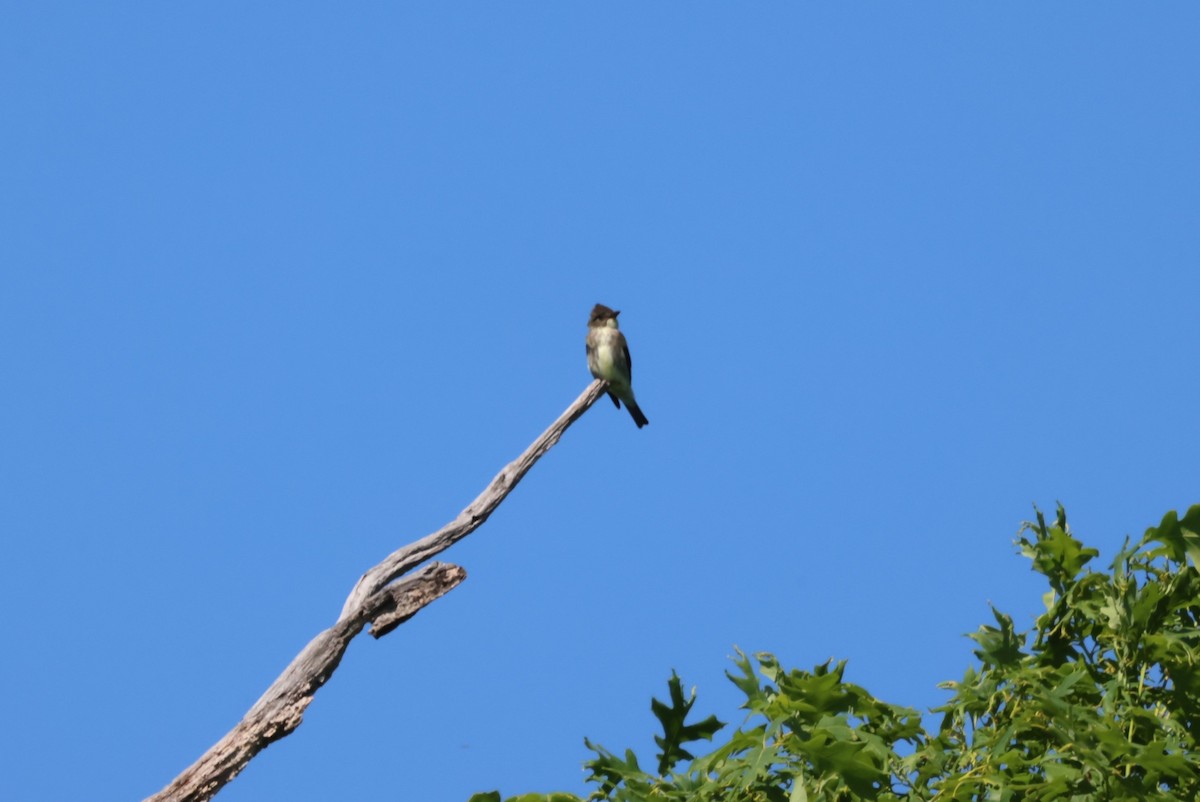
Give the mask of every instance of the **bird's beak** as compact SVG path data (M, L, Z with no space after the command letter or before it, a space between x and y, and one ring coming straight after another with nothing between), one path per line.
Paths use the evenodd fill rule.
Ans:
M615 310L613 314L614 318L618 316L619 316L620 312L619 310L616 311Z

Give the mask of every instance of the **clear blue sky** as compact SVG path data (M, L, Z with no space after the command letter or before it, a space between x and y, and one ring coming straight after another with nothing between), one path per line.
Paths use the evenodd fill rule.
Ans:
M1062 500L1078 533L1104 552L1200 498L1196 461L1200 269L1200 8L1193 4L415 3L8 4L0 31L0 363L1 601L5 606L0 791L3 800L136 800L159 789L232 726L304 644L333 620L358 575L391 551L447 522L585 388L584 321L596 301L622 309L646 429L602 401L577 423L482 529L444 556L468 568L468 582L383 641L358 640L296 734L266 750L220 800L464 799L474 791L582 790L583 739L652 754L650 695L663 695L672 667L701 693L697 711L736 720L737 691L722 677L734 648L775 651L789 667L848 658L848 677L890 702L932 707L971 661L967 632L990 620L989 601L1029 626L1044 588L1011 546L1020 521Z

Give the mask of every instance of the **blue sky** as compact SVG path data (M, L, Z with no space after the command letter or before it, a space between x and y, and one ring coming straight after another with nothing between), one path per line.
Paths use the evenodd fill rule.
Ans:
M382 641L357 641L297 732L260 755L220 800L463 799L481 790L582 792L583 739L652 754L650 703L674 669L701 694L697 710L736 720L737 691L722 677L734 648L774 651L790 667L848 658L847 678L891 702L930 708L972 659L966 633L990 621L989 601L1029 626L1044 588L1011 546L1019 522L1062 501L1077 532L1110 560L1115 546L1196 497L1197 299L1200 294L1200 12L1194 4L566 4L31 4L7 8L0 36L0 264L0 467L4 632L0 799L139 799L160 788L226 732L311 637L332 622L360 572L449 520L585 388L584 321L596 301L622 309L646 429L602 401L578 422L482 529L444 556L469 570L467 582Z

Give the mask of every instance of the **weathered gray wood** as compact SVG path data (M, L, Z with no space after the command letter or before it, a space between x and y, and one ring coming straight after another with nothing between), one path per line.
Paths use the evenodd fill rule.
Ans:
M342 616L346 616L360 604L362 600L397 577L444 550L468 535L480 526L519 482L538 459L556 444L566 429L586 411L606 390L608 383L597 380L539 437L522 454L500 471L484 491L452 521L437 531L394 552L362 576L344 605Z
M453 564L430 563L408 577L399 578L479 528L536 462L605 391L607 383L597 380L521 455L505 467L467 508L442 529L398 550L362 576L350 594L335 625L315 636L233 729L162 790L144 802L200 802L210 799L243 769L255 755L271 743L290 734L301 723L303 714L318 689L327 681L337 667L350 641L370 622L370 634L378 639L390 632L428 604L453 589L467 577L464 569Z

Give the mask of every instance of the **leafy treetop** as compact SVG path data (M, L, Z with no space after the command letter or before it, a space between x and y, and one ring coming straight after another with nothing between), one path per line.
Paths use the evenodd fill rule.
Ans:
M697 698L685 697L674 673L668 683L669 703L652 700L652 710L662 726L655 774L642 769L631 749L620 756L584 739L596 757L586 763L595 802L785 802L882 800L1009 801L1194 800L1200 798L1200 767L1196 739L1200 727L1200 508L1197 504L1181 518L1171 511L1136 543L1125 542L1106 573L1087 567L1099 554L1072 535L1062 507L1050 524L1041 513L1022 527L1016 544L1050 586L1032 632L1016 632L1011 617L993 608L994 623L971 633L979 665L968 668L961 680L940 685L951 692L936 733L925 730L918 710L886 703L844 679L845 662L787 672L771 654L737 655L729 678L745 695L746 719L719 748L696 757L682 745L711 739L725 725L712 716L694 724L685 722ZM582 802L574 794L556 793L511 797L507 802ZM471 802L501 802L499 792L472 796Z

